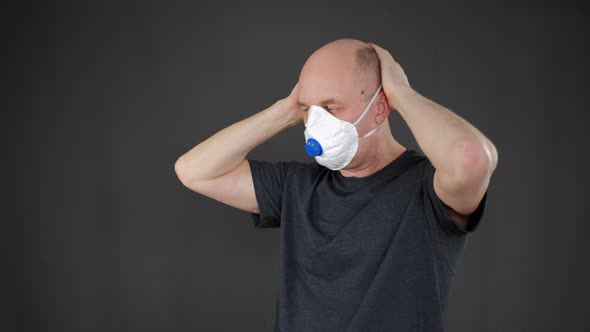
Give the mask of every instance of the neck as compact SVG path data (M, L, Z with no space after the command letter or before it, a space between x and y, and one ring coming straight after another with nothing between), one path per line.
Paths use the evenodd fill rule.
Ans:
M389 164L407 150L407 148L398 143L393 137L390 132L384 132L381 133L387 137L376 137L375 151L369 152L369 159L352 168L339 170L344 177L356 177L360 178L372 175Z

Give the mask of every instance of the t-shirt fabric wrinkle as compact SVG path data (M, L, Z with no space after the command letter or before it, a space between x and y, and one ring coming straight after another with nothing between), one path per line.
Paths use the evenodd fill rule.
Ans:
M280 228L280 255L278 289L275 316L275 331L442 331L445 308L451 281L466 240L466 235L476 230L482 219L487 201L487 190L476 210L470 215L468 224L464 229L451 219L444 204L435 193L433 183L435 169L427 157L417 151L408 149L389 164L370 176L359 178L343 176L339 171L333 171L314 162L249 160L256 197L260 213L250 213L255 229Z

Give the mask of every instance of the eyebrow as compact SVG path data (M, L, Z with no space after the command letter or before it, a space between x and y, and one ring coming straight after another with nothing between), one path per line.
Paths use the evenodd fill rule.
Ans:
M319 104L336 104L340 105L341 104L337 101L332 97L333 98L326 99L320 102ZM300 101L297 103L301 106L306 106L308 105Z

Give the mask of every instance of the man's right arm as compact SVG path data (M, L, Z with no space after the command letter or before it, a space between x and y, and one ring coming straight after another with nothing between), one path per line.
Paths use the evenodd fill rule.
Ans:
M245 119L226 127L194 147L178 159L175 164L175 171L179 179L187 188L221 202L245 211L256 213L260 213L254 190L253 181L248 160L244 158L252 149L281 132L302 122L303 112L296 107L297 89L297 84L289 97L280 100L268 108Z

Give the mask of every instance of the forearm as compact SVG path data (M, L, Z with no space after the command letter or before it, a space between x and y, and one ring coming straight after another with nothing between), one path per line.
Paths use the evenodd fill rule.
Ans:
M448 109L424 97L411 88L407 88L400 92L400 105L398 105L398 111L408 125L420 147L436 169L441 169L449 174L455 174L459 176L458 172L464 172L466 167L480 167L495 168L497 153L493 144L475 127Z
M281 106L282 101L278 101L270 107L219 131L212 136L197 145L179 158L175 167L185 183L189 182L212 179L226 174L239 166L249 152L257 146L279 133L296 124Z

